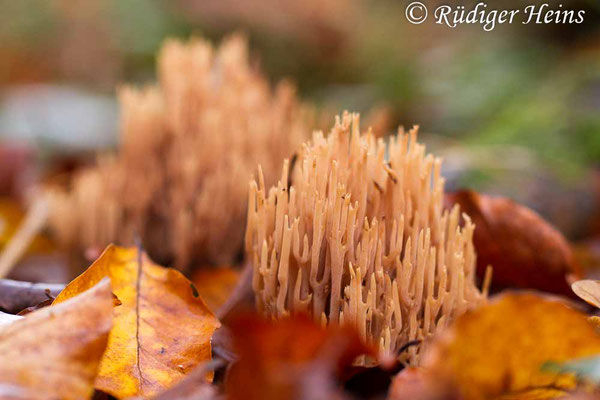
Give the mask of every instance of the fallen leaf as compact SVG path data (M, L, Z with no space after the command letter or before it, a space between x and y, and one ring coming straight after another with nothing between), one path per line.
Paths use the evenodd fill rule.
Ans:
M465 400L456 389L456 388L447 382L441 381L426 370L422 368L406 368L396 375L391 386L388 400ZM544 388L534 388L493 397L493 400L546 400L558 398L562 398L569 393L563 390L546 387Z
M575 282L571 285L573 292L582 299L588 303L600 309L600 281L592 280L580 280Z
M200 296L212 312L216 313L220 307L224 304L229 297L236 286L240 277L240 271L227 266L199 268L193 273L192 280L198 291Z
M226 378L225 387L228 400L315 399L340 399L345 397L337 387L336 378L342 377L357 357L366 354L374 357L376 352L362 342L357 332L349 327L331 326L324 329L305 316L296 316L276 321L270 321L251 315L235 317L230 325L233 335L233 340L239 359L231 368Z
M458 203L463 211L471 217L476 227L473 240L477 253L477 264L478 274L482 279L489 264L493 266L492 286L496 289L507 287L531 288L558 294L573 296L566 278L572 276L577 277L581 274L573 261L573 256L569 244L559 232L535 212L506 198L489 196L470 191L461 191L447 194L446 203L450 205Z
M600 354L600 337L582 312L577 311L558 299L531 293L508 293L497 297L486 305L460 316L449 329L437 337L430 345L423 358L422 367L426 369L429 377L439 382L445 382L456 389L464 400L508 398L531 399L550 399L575 389L577 382L573 374L564 374L545 370L541 367L548 362L560 363L571 359Z
M16 313L28 307L34 306L48 299L48 296L57 296L63 290L65 286L61 284L37 283L25 282L6 279L0 279L0 309L12 313Z
M85 290L106 276L110 277L114 293L123 304L114 309L114 326L110 333L107 349L101 362L98 376L95 383L96 388L119 398L138 396L144 398L149 398L170 387L181 379L199 363L211 359L211 337L220 324L200 298L194 286L178 271L156 265L137 248L123 248L110 245L96 261L82 274L70 283L56 298L55 304L59 304Z
M113 305L109 280L105 279L89 290L74 298L54 307L48 307L32 313L0 330L0 398L53 399L89 399L93 392L93 384L102 355L106 347L112 320Z
M26 315L43 308L49 306L53 303L54 299L52 298L53 299L48 299L33 306L28 307L22 310L16 315L21 316L22 316Z

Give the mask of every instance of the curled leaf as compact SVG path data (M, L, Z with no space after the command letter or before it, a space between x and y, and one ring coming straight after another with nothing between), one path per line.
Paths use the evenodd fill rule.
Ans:
M98 376L95 383L96 388L119 398L138 396L146 399L170 387L181 379L199 363L211 359L211 337L220 324L193 290L191 282L177 271L156 265L137 248L122 248L110 245L103 253L86 271L70 283L56 298L55 304L59 304L83 291L105 276L110 277L114 293L122 304L114 308L114 326L110 333L107 349L101 362Z
M462 210L471 217L476 226L473 239L477 254L478 276L483 277L488 264L493 266L493 287L497 289L505 287L532 288L553 293L573 296L567 281L568 276L578 276L580 273L574 262L570 246L561 233L553 227L535 212L506 198L489 196L470 191L460 191L446 195L447 205L460 204Z
M102 355L106 347L112 320L113 305L109 280L105 279L89 290L72 299L54 307L47 307L34 312L7 326L0 329L0 398L50 399L88 399L92 394L94 381Z

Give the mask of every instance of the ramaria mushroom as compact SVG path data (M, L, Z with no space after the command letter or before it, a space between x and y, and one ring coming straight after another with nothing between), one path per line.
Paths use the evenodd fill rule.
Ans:
M280 318L295 313L307 313L322 324L345 323L354 325L367 342L377 345L384 356L392 356L409 364L418 364L422 346L410 346L399 355L399 350L412 341L422 341L460 314L486 300L486 290L480 291L475 282L475 253L472 241L474 226L468 216L463 214L464 226L459 226L459 205L446 212L443 207L444 181L440 174L441 160L425 152L425 146L417 143L417 127L406 134L401 130L386 143L369 132L360 135L358 114L343 113L327 137L320 130L313 134L312 141L304 144L292 168L285 160L279 183L268 190L260 166L257 180L251 180L245 243L247 254L253 265L253 285L258 309L269 317Z
M183 268L193 265L233 263L243 249L243 227L246 214L247 184L250 173L259 162L275 172L285 157L290 155L305 138L313 119L312 111L297 100L294 87L284 81L273 89L267 79L249 61L247 42L241 35L234 35L225 40L217 49L203 39L193 39L188 42L170 40L165 43L158 57L159 84L141 89L127 87L120 90L121 118L121 146L117 154L101 158L97 166L77 174L70 190L52 190L51 227L61 243L66 247L83 252L89 248L103 249L110 241L129 246L139 237L153 258ZM267 183L276 181L277 172L272 176L266 175Z

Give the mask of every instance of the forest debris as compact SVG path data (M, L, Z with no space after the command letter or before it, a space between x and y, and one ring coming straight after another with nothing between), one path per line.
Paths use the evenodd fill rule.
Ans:
M569 244L559 232L535 212L504 197L493 197L471 191L460 191L446 195L446 201L449 208L457 204L468 214L476 227L473 240L477 254L477 268L479 277L483 277L486 267L492 264L494 278L491 286L497 290L506 287L531 288L572 297L572 291L567 281L581 275L575 263Z
M406 134L401 130L387 145L370 132L360 135L359 115L346 113L336 119L335 125L326 137L318 130L302 148L294 169L290 171L286 160L278 186L270 188L266 186L260 169L258 179L250 183L248 222L246 237L247 258L253 262L253 284L258 310L267 315L280 318L296 313L309 313L317 322L329 324L346 323L355 326L363 339L378 347L383 357L396 357L411 364L417 364L422 345L410 347L405 353L398 352L406 343L416 340L423 342L439 328L446 325L454 318L484 301L485 296L475 284L475 253L472 241L474 227L466 216L464 227L459 227L460 211L458 205L450 211L443 211L444 180L441 176L441 160L426 152L425 146L417 142L417 127ZM287 190L288 175L293 177L293 185Z
M0 279L0 310L15 314L28 307L34 306L48 299L48 295L55 297L64 289L65 285L61 284L33 283L4 279Z
M17 315L19 316L23 316L31 313L42 308L49 306L53 303L54 299L55 298L50 298L46 300L41 302L36 305L28 307L20 311Z
M299 315L276 321L270 321L251 315L243 315L237 317L230 325L239 359L230 369L226 378L226 395L229 400L269 400L290 399L309 400L342 399L346 396L335 386L335 378L341 379L347 373L353 361L361 355L376 356L376 350L364 344L357 332L350 327L331 326L323 329L305 316Z
M526 292L502 294L493 299L489 303L458 318L449 329L436 338L423 358L422 367L426 371L425 378L444 384L458 392L462 400L475 400L495 398L542 399L553 398L578 389L575 375L549 371L541 367L548 362L558 363L572 359L594 355L600 353L600 338L593 325L588 322L586 315L568 306L561 300Z
M74 298L54 307L48 307L32 313L18 321L0 329L0 397L11 398L44 399L88 399L92 394L94 381L102 355L106 347L112 320L113 304L109 279L103 279L94 286Z
M56 305L82 292L106 276L110 277L114 293L123 304L114 309L114 325L111 331L108 346L100 364L99 372L95 382L95 387L118 398L138 396L144 398L152 397L175 384L198 364L211 359L211 337L220 324L197 295L192 283L176 270L155 265L140 249L115 247L111 245L104 252L86 271L70 283L55 299Z

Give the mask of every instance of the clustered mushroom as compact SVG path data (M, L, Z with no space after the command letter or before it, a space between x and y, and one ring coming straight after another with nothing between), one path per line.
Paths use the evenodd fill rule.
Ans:
M297 100L294 87L283 81L273 89L263 75L250 65L246 40L241 35L233 35L215 49L205 40L193 39L188 42L167 40L158 56L159 84L140 89L125 87L118 92L121 108L121 145L117 154L100 157L97 165L77 175L68 190L51 190L51 226L60 241L66 246L80 249L101 248L112 241L127 246L139 238L154 259L181 267L193 265L232 263L243 250L243 227L246 214L247 184L251 172L260 162L274 172L282 162L306 137L313 119L313 112ZM267 183L277 178L267 173Z
M444 179L440 174L441 160L425 152L425 146L417 142L417 127L405 134L402 129L386 143L369 132L361 135L358 114L343 113L327 137L320 130L314 133L311 141L304 144L291 162L285 160L278 185L267 188L263 170L259 166L258 181L251 179L245 244L248 258L253 266L253 288L258 309L269 317L280 318L296 313L307 313L322 324L350 324L356 327L364 340L377 346L383 356L390 356L412 365L417 365L423 345L412 346L401 352L402 347L414 341L422 342L453 319L486 299L487 285L480 291L476 285L475 266L476 256L472 241L474 226L468 216L460 214L459 205L450 210L443 209Z

